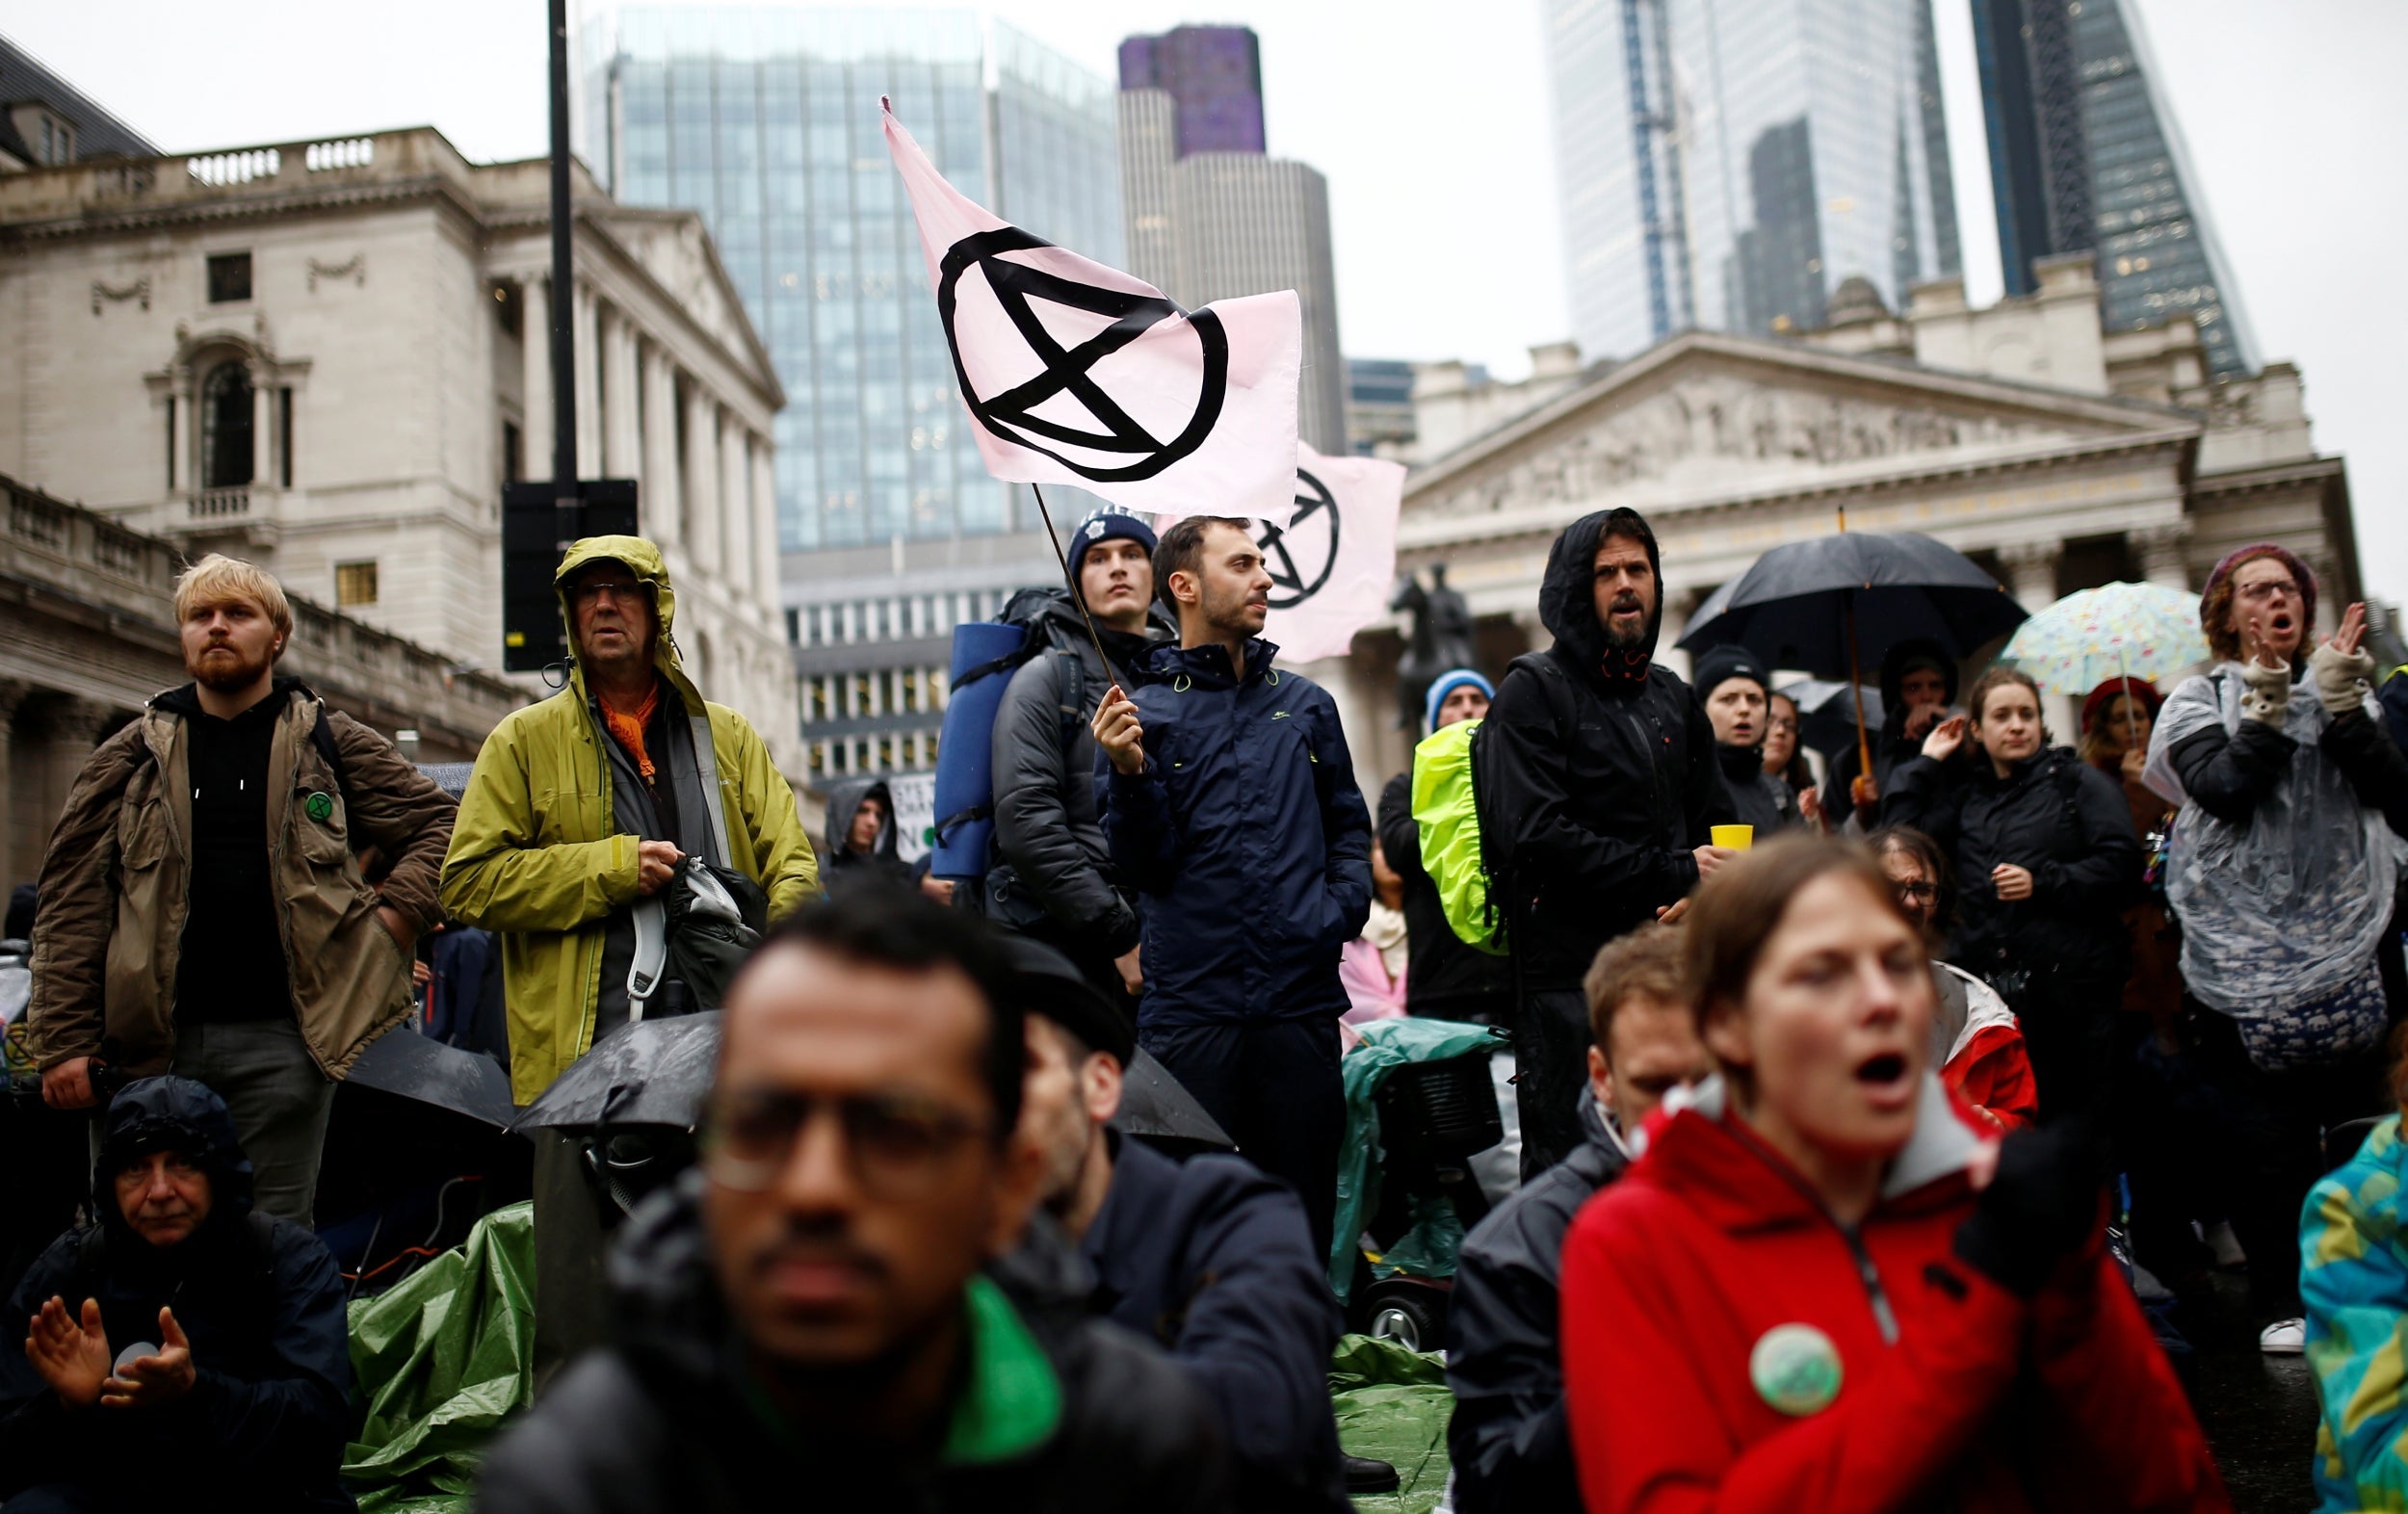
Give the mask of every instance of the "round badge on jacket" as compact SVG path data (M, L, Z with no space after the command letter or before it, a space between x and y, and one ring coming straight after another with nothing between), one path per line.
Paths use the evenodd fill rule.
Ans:
M1835 1344L1825 1333L1811 1324L1794 1322L1778 1325L1764 1334L1751 1350L1749 1366L1752 1383L1765 1401L1778 1412L1801 1418L1820 1411L1835 1400L1842 1386L1843 1369Z
M323 792L313 792L307 796L303 803L304 812L312 820L323 823L328 821L333 811L333 802L330 796Z

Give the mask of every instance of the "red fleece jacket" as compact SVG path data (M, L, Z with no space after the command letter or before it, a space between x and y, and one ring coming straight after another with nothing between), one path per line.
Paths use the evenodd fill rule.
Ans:
M1926 1094L1918 1136L1893 1166L1893 1185L1853 1239L1832 1219L1791 1167L1735 1119L1692 1108L1665 1121L1643 1159L1584 1209L1564 1242L1561 1315L1569 1423L1588 1514L1686 1511L1880 1511L1950 1506L1969 1514L2017 1514L2028 1510L2226 1510L2231 1506L2188 1404L2103 1243L2067 1262L2034 1301L2023 1301L1953 1257L1951 1238L1976 1202L1963 1169L1974 1143L1934 1082ZM1841 1385L1826 1408L1794 1416L1768 1404L1751 1373L1751 1352L1769 1330L1788 1323L1812 1324L1837 1348Z

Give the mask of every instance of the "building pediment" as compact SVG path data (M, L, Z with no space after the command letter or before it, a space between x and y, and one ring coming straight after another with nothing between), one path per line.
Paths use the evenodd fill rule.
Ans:
M1452 518L1534 511L1557 516L1623 504L1638 509L1753 498L1789 489L1820 490L1898 474L1984 463L2200 429L2197 415L2171 407L1926 369L1889 359L1830 352L1797 344L1688 332L1443 457L1407 483L1406 521L1441 531Z
M699 217L692 212L613 206L600 213L613 238L644 272L670 296L684 313L732 355L739 355L747 369L747 378L769 395L782 395L772 362Z

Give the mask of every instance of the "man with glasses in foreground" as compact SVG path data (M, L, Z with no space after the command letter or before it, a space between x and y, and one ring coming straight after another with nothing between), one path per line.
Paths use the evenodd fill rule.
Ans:
M501 935L514 1104L528 1105L596 1042L629 1020L638 901L661 895L688 856L746 875L765 892L772 921L820 892L817 865L789 787L758 733L738 711L706 701L683 667L672 635L676 601L665 560L654 543L633 536L598 536L573 542L555 574L573 656L562 692L509 715L484 742L461 804L441 875L441 906L453 920ZM600 1215L577 1143L548 1132L537 1142L537 1359L540 1375L603 1336Z
M1015 1307L982 1270L1015 1244L1036 1201L1045 1163L1034 1141L1017 1136L1026 1052L1014 974L983 923L911 896L848 898L801 912L774 930L730 988L699 1167L637 1210L611 1262L617 1307L616 1343L569 1370L487 1458L478 1507L485 1512L747 1510L791 1505L848 1509L1200 1511L1227 1508L1223 1462L1209 1408L1176 1367L1136 1340L1067 1308Z

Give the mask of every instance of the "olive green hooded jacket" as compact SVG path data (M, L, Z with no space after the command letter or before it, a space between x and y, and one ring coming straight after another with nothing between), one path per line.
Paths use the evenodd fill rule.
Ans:
M592 1045L608 916L638 897L638 835L622 833L615 818L606 737L596 727L582 668L572 660L564 690L505 718L484 742L463 797L441 875L440 901L449 917L501 935L514 1103L528 1105ZM599 536L575 541L555 573L556 587L594 561L619 561L653 590L660 625L654 663L694 719L707 719L730 867L750 876L767 892L772 920L819 894L818 868L790 788L761 737L737 711L705 701L682 667L671 636L675 600L664 559L652 542L634 536ZM574 646L574 621L563 592L563 609Z

